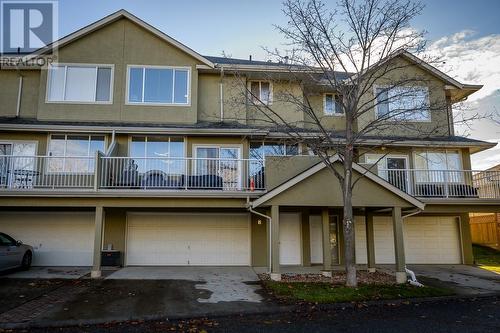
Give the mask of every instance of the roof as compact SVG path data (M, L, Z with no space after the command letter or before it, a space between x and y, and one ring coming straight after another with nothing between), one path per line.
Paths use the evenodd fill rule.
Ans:
M192 49L171 37L144 21L125 10L122 9L107 16L68 35L30 54L23 56L28 59L35 56L46 53L56 47L62 47L95 31L120 19L124 18L129 20L140 26L161 39L173 45L209 67L213 68L214 64L209 60Z
M324 169L327 167L326 163L321 161L310 168L302 172L266 193L251 203L252 208L256 208L273 198L306 179ZM364 175L367 178L393 193L404 200L410 203L419 209L423 210L425 206L423 202L408 194L381 178L355 163L353 163L353 170ZM339 156L335 155L330 158L330 163L334 163L339 161Z

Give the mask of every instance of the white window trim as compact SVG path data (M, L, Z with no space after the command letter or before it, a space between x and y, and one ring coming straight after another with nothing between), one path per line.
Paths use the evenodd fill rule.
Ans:
M458 170L463 170L463 160L462 151L459 149L439 149L435 150L429 149L424 149L422 150L417 150L413 151L413 160L414 166L416 163L416 158L417 154L426 153L444 153L446 156L446 163L447 171L458 171L454 170L448 169L448 153L458 153L459 157L460 168ZM428 169L428 163L426 163L427 165L427 169L422 169L425 170L431 170L433 169Z
M110 101L53 101L49 100L50 86L51 73L50 68L54 67L51 64L47 70L47 79L45 99L45 103L50 104L73 104L96 105L109 105L113 104L114 78L114 74L115 64L103 64L81 63L54 63L55 67L60 67L65 66L65 81L66 81L66 75L68 66L96 68L96 72L99 67L107 68L111 68L110 87ZM66 89L66 82L64 83L64 89ZM96 90L97 88L97 80L96 82Z
M248 81L248 85L247 87L251 94L251 91L251 84L257 82L259 83L259 100L261 100L262 90L261 85L264 81L264 83L269 83L269 99L267 103L264 103L264 104L269 106L273 104L273 82L270 80L250 80ZM251 100L253 97L254 96L250 95Z
M388 86L384 85L374 85L373 88L374 104L375 112L375 116L377 120L379 118L378 107L379 105L377 101L377 89L381 88L382 89L388 88ZM411 123L431 123L432 121L432 114L430 109L428 110L429 118L424 120L425 119L419 120L410 120L404 122ZM430 91L428 87L426 86L418 85L414 85L416 86L402 86L405 87L418 87L427 88L427 100L429 107L430 105ZM402 120L390 118L384 121L391 122L400 122L404 120Z
M49 150L53 135L64 135L65 139L64 152L64 156L53 156L56 158L63 158L63 171L49 171L49 162L45 163L45 174L72 175L89 175L94 174L95 170L89 171L64 171L66 160L67 157L74 158L87 158L89 159L95 157L90 155L90 142L92 136L104 136L104 145L105 151L107 146L107 136L104 134L98 134L76 133L49 133L47 141L47 159L50 159ZM67 143L67 139L68 135L71 136L75 135L76 136L89 136L89 144L87 150L88 156L66 156ZM97 165L97 163L94 163L94 169Z
M151 65L137 65L127 65L126 74L126 88L125 105L154 106L166 106L191 107L191 67L185 66L173 66ZM144 90L145 80L144 76L145 70L149 68L158 69L187 70L188 74L187 81L187 103L169 103L137 102L130 102L129 99L130 77L130 68L139 68L143 69L143 83L142 91L144 97ZM175 74L172 89L174 94L175 85Z
M273 155L276 156L286 157L297 156L302 156L303 151L302 147L303 148L301 144L297 143L298 154L296 155L288 155L287 152L286 147L289 145L285 143L280 143L278 144L283 145L284 153L286 154L282 155ZM266 141L257 141L251 140L250 143L260 143L263 147L265 145ZM266 155L263 155L262 160L265 161L265 159ZM250 153L250 144L249 145L249 155Z
M333 93L324 93L323 96L323 112L324 116L333 117L342 117L346 115L342 112L335 112L337 111L336 109L335 98L337 95ZM327 95L332 95L333 101L333 106L334 108L333 113L327 113L326 110L326 99Z

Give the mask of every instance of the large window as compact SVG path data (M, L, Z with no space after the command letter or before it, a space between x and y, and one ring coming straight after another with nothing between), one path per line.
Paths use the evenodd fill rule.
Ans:
M104 136L94 135L73 135L55 134L50 137L49 149L48 172L77 173L90 173L94 172L95 163L94 158L97 151L104 151L105 147L105 140Z
M343 111L341 106L339 102L339 96L337 95L327 93L325 94L324 95L324 114L327 115L336 115L340 116L343 115Z
M35 170L35 166L36 160L34 156L36 155L37 146L36 142L14 141L16 142L0 142L0 187L4 187L10 184L13 180L15 185L16 174L20 174L29 171Z
M249 81L249 88L251 92L251 96L252 102L258 104L261 102L267 105L272 105L272 84L268 81Z
M375 90L377 101L376 109L377 117L389 120L400 121L430 121L429 100L429 92L427 87L407 86L389 88L387 87L377 87Z
M112 91L113 69L113 65L89 65L85 64L73 65L68 65L58 64L49 66L48 75L48 87L47 100L50 102L70 102L93 103L112 103Z
M134 162L138 167L138 172L143 173L153 170L158 170L170 174L183 174L185 169L185 162L184 143L183 138L178 137L158 136L132 136L130 144L130 156L134 158Z
M146 104L189 105L189 78L190 70L186 68L147 67L135 66L130 66L128 70L128 104Z
M424 151L416 152L414 156L415 169L420 170L426 170L423 172L417 171L416 178L417 182L442 182L446 181L451 182L463 182L463 175L461 171L462 168L461 159L460 151L448 150L445 151Z

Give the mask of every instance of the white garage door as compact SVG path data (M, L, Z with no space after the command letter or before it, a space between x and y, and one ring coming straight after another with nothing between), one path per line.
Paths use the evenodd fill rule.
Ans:
M458 224L455 217L411 217L405 220L404 230L405 238L405 249L406 259L408 263L423 264L459 264L462 262L461 258L460 237Z
M375 254L375 259L377 264L389 264L395 262L394 251L394 241L392 225L392 221L390 217L374 217L373 226L374 224ZM366 239L366 229L364 217L356 216L355 219L355 240L356 262L360 264L367 264Z
M280 264L285 265L299 265L302 263L301 258L301 215L297 213L282 213L280 216L279 236L280 246L279 248Z
M157 214L129 213L127 221L127 242L126 265L250 265L250 232L248 214Z
M403 228L405 247L406 262L409 264L458 264L462 262L461 258L460 239L458 225L455 217L410 217L405 219ZM377 264L390 264L395 262L392 221L390 217L374 217L375 255ZM367 262L366 255L366 238L364 217L356 217L355 231L356 235L356 261L363 264Z
M92 213L70 212L72 213L53 212L49 213L43 212L2 212L0 215L0 231L9 234L14 238L34 247L33 266L92 266L94 236L94 222Z

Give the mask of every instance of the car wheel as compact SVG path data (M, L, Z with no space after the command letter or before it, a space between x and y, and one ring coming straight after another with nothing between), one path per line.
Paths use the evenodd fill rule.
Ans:
M27 270L30 268L32 261L32 253L29 251L25 253L23 257L21 267L23 270Z

